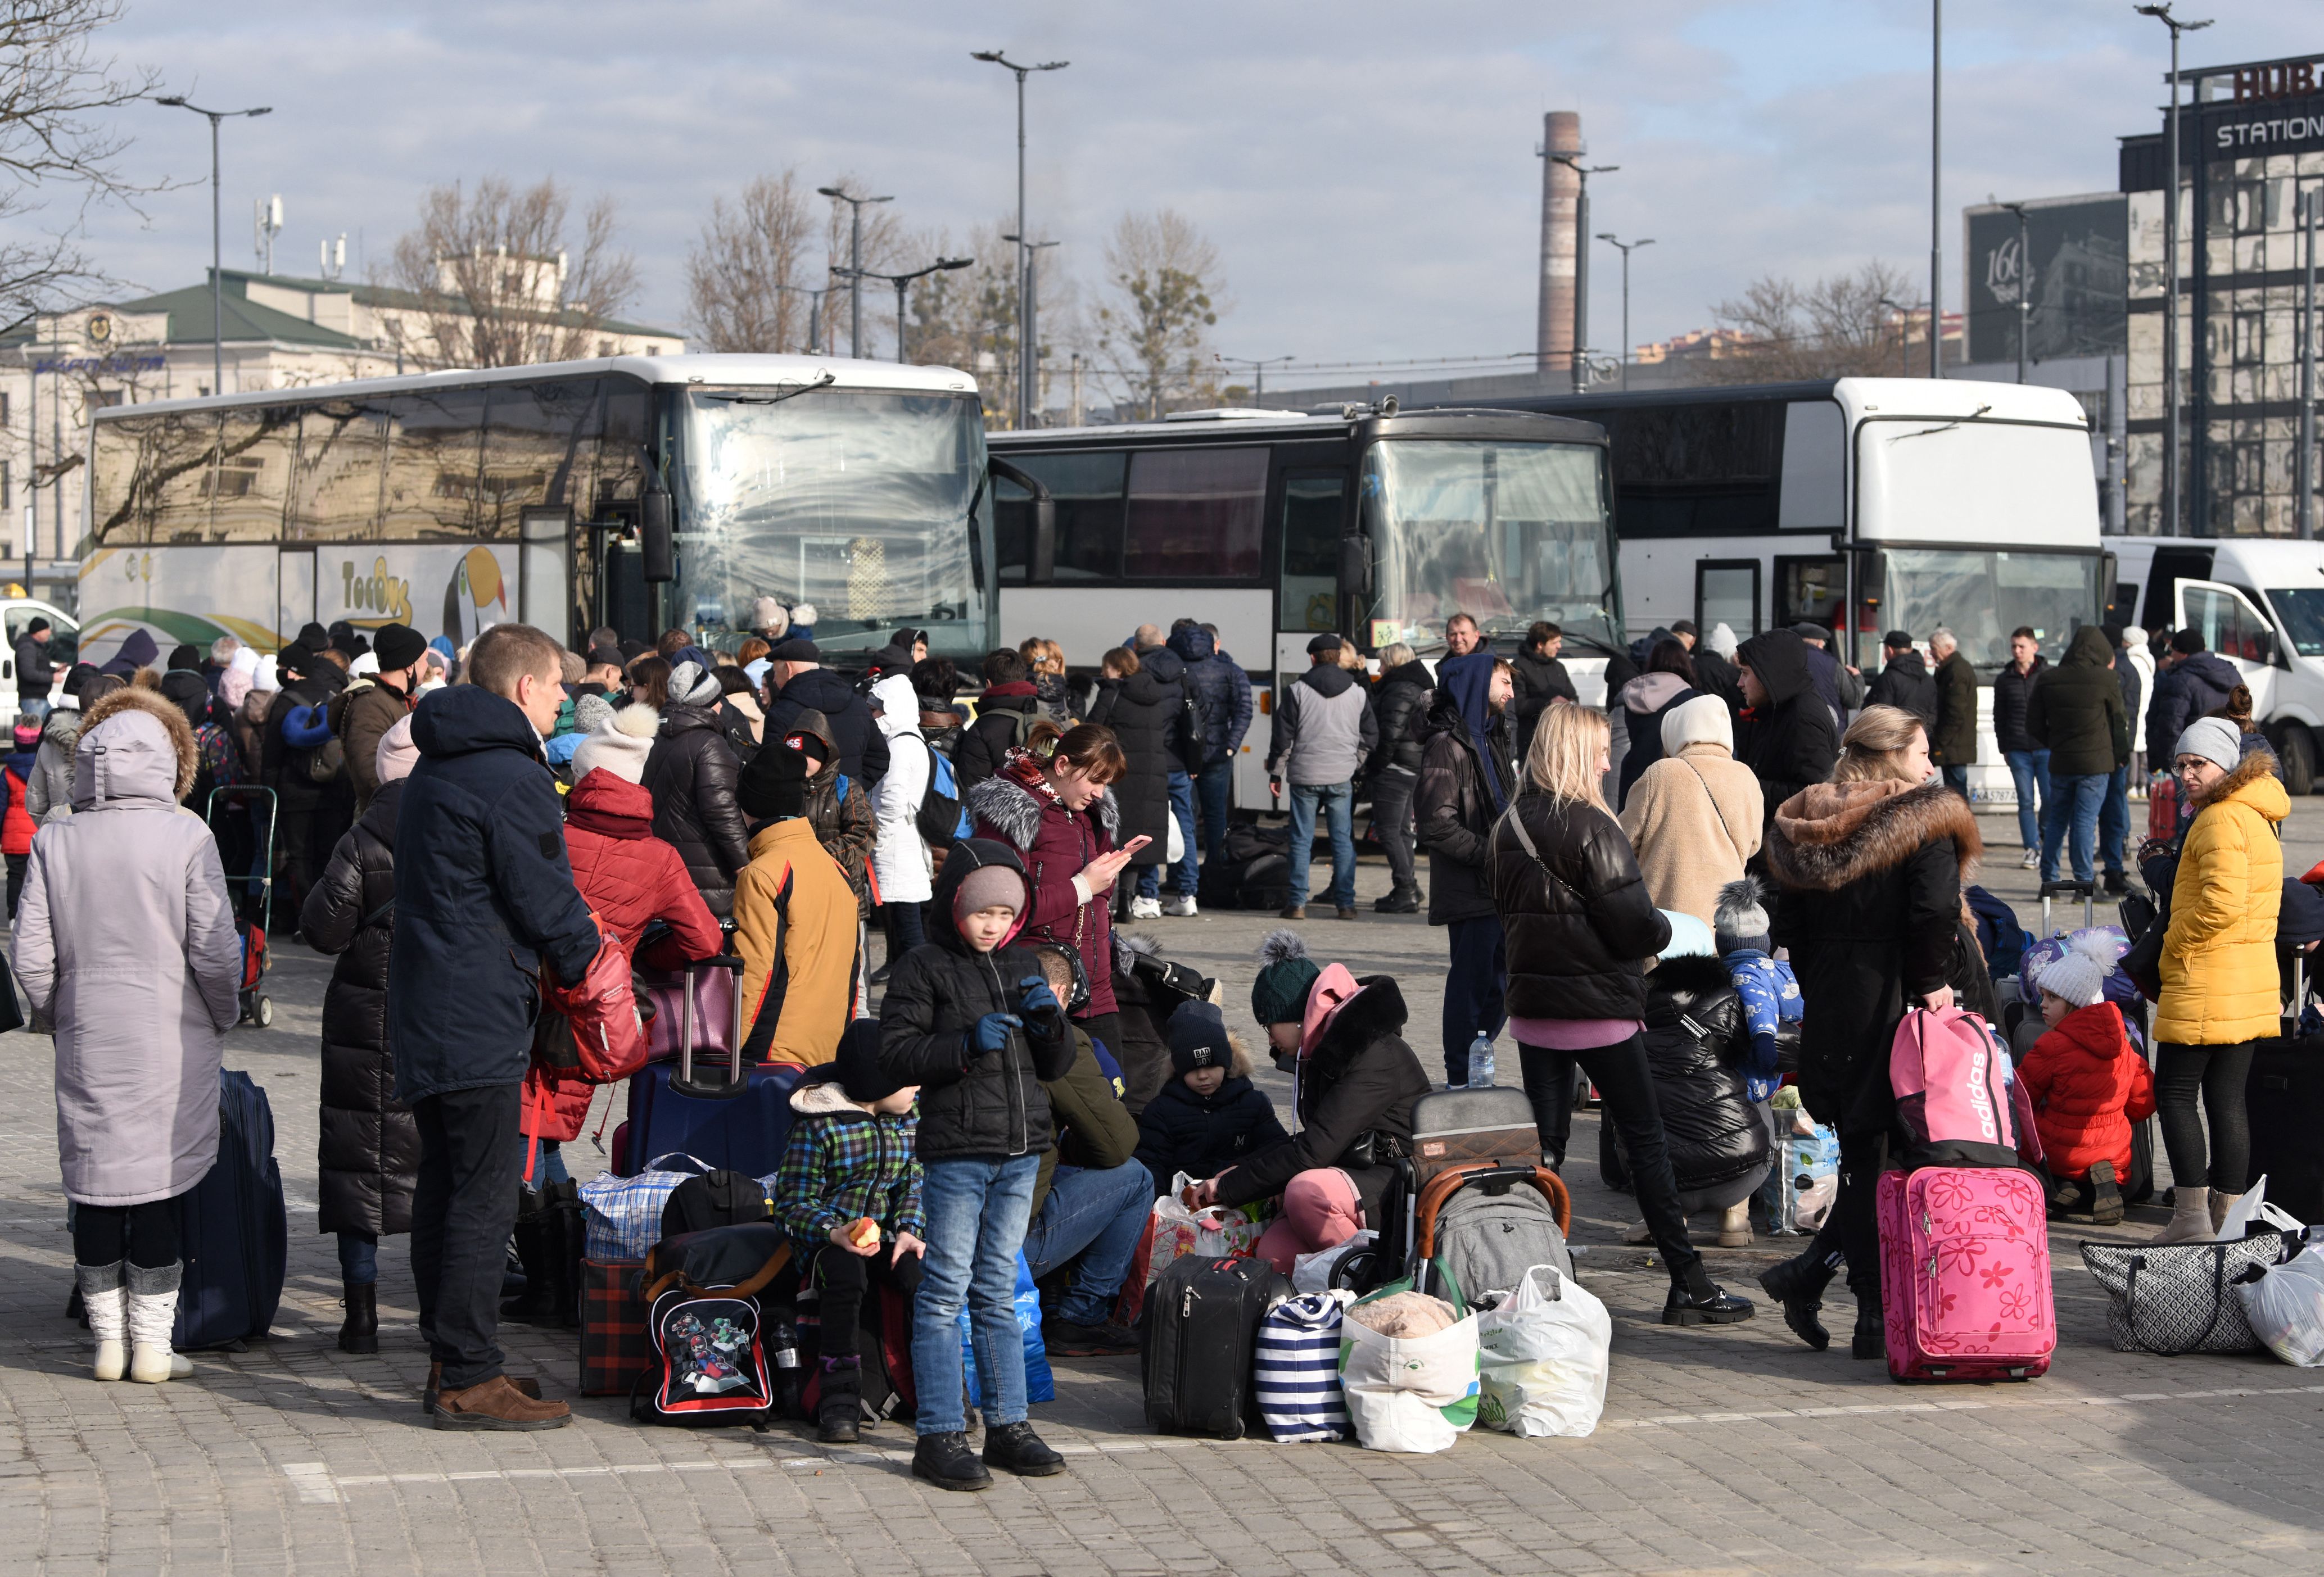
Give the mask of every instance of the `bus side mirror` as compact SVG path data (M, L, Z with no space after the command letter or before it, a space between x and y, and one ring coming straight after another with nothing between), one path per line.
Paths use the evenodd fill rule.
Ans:
M649 584L671 582L676 578L673 496L666 491L653 490L641 494L639 532L642 580Z
M1342 597L1364 595L1371 589L1372 555L1370 539L1363 534L1347 534L1341 538L1337 580L1337 591Z

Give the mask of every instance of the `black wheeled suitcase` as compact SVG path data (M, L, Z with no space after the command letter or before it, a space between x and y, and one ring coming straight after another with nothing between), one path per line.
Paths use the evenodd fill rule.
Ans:
M1146 1419L1157 1431L1234 1440L1260 1428L1253 1375L1258 1326L1268 1308L1294 1293L1290 1281L1262 1259L1185 1256L1175 1261L1148 1287L1140 1325L1142 1380Z
M2266 1198L2305 1223L2324 1221L2324 1038L2264 1040L2255 1047L2246 1084L2246 1110L2250 1136L2250 1157L2246 1183L2267 1176Z
M287 1209L281 1173L274 1153L275 1128L266 1093L244 1072L222 1069L220 1079L220 1132L217 1160L203 1180L177 1201L183 1266L173 1345L183 1350L244 1347L248 1342L265 1338L279 1305L287 1271Z

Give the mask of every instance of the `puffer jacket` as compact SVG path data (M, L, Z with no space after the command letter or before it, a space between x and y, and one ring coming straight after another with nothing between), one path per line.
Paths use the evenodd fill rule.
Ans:
M844 674L829 669L815 668L795 673L766 706L761 737L770 739L797 729L799 715L809 709L822 714L838 751L840 770L867 788L876 784L888 769L886 739L873 724L868 703Z
M1742 1066L1746 1047L1741 1001L1722 960L1692 955L1663 959L1650 975L1645 1018L1645 1047L1678 1188L1683 1193L1709 1189L1744 1176L1768 1161L1772 1144L1766 1124L1748 1099Z
M1196 1094L1181 1077L1172 1076L1137 1115L1139 1139L1136 1156L1152 1176L1158 1195L1180 1171L1198 1180L1210 1178L1287 1139L1269 1097L1251 1082L1249 1056L1236 1044L1226 1079L1209 1096Z
M2046 659L2037 653L2030 669L2021 674L2014 660L2002 666L1993 683L1993 723L1997 741L2003 752L2024 752L2045 748L2026 731L2025 722L2034 687L2050 668Z
M857 902L859 920L870 918L870 862L878 836L877 818L865 786L851 777L843 794L840 788L842 769L831 727L823 715L809 708L796 714L781 739L806 735L819 742L825 760L807 784L806 813L820 841L845 873Z
M2076 632L2060 666L2043 672L2028 697L2024 722L2025 734L2051 752L2051 777L2103 775L2127 762L2129 752L2128 724L2119 681L2112 668L2112 649L2101 628L2085 624Z
M964 807L972 818L974 837L1000 841L1014 850L1028 872L1033 895L1020 931L1027 942L1053 941L1077 948L1090 982L1090 1000L1081 1016L1093 1019L1117 1011L1111 925L1111 890L1098 891L1084 905L1072 881L1091 861L1118 846L1120 811L1111 788L1080 812L1069 812L1047 787L1038 766L1020 751L1009 757L1001 772L967 789ZM944 890L940 872L936 896L941 900Z
M1125 678L1102 680L1088 720L1114 731L1127 761L1127 770L1112 788L1120 804L1120 840L1144 835L1152 840L1132 857L1132 866L1157 865L1166 860L1170 804L1167 778L1170 771L1185 770L1185 749L1184 661L1165 648L1140 653L1141 669Z
M81 726L81 713L75 708L60 707L51 710L42 724L42 736L26 784L26 810L37 823L44 825L71 815L73 757Z
M933 772L933 752L918 727L918 703L908 675L895 674L879 680L872 691L881 709L875 719L890 746L890 768L872 797L877 831L872 861L883 903L922 903L931 896L933 867L929 848L918 831L917 817Z
M1827 780L1839 757L1839 733L1831 710L1812 684L1807 659L1808 644L1790 630L1776 628L1752 638L1738 647L1738 662L1752 670L1767 694L1767 701L1743 713L1735 753L1760 779L1768 813L1809 785Z
M1254 706L1252 687L1246 673L1231 659L1217 650L1214 639L1197 624L1176 631L1168 639L1168 647L1186 665L1183 682L1194 701L1201 731L1202 766L1208 767L1228 763L1239 753L1252 721Z
M1578 693L1562 660L1522 650L1511 659L1516 691L1509 709L1515 714L1518 750L1527 749L1540 716L1559 700L1578 704Z
M2182 842L2161 960L2162 991L2153 1032L2158 1043L2199 1046L2234 1045L2278 1033L2281 987L2274 951L2283 872L2280 829L2292 806L2268 754L2250 753L2204 798Z
M1527 792L1491 831L1487 856L1490 894L1507 936L1508 1010L1525 1018L1634 1020L1643 1019L1646 995L1644 963L1660 953L1671 939L1670 925L1652 902L1628 841L1615 820L1592 805L1554 801L1540 792ZM1522 823L1529 853L1512 822Z
M1877 1134L1892 1125L1895 1106L1887 1072L1890 1047L1909 1001L1954 982L1964 871L1982 853L1979 834L1966 800L1944 785L1881 780L1811 786L1778 807L1766 849L1767 868L1782 890L1772 915L1774 941L1789 948L1804 1009L1797 1083L1809 1114L1843 1133Z
M1887 660L1868 687L1865 697L1866 706L1883 705L1902 708L1921 719L1926 730L1934 731L1938 715L1938 688L1936 680L1928 673L1923 656L1916 650L1906 650Z
M1483 774L1501 775L1508 753L1507 713L1494 720L1489 735L1499 743L1489 762L1481 757L1451 693L1440 690L1429 708L1425 722L1426 742L1414 801L1418 847L1429 859L1429 923L1433 926L1485 918L1495 911L1494 897L1487 874L1487 844L1498 814L1493 793Z
M1399 986L1389 975L1358 977L1359 991L1343 1004L1296 1074L1298 1132L1231 1168L1218 1179L1217 1202L1230 1208L1277 1195L1298 1173L1318 1167L1340 1167L1354 1181L1369 1222L1381 1225L1397 1156L1411 1157L1413 1106L1433 1085L1404 1035L1408 1014ZM1373 1138L1374 1164L1356 1166L1353 1154L1368 1135ZM1277 1058L1289 1071L1290 1058Z
M323 1006L317 1230L386 1235L409 1232L420 1153L416 1119L394 1093L395 1072L387 1033L387 998L395 894L394 846L397 813L406 781L399 779L378 788L364 816L338 841L324 873L309 892L300 914L301 933L309 946L337 959Z
M990 1013L1019 1013L1027 980L1042 977L1036 954L1010 940L985 954L975 952L959 934L953 918L954 896L970 872L993 864L1025 871L1012 848L977 837L954 844L939 873L927 918L931 941L901 955L890 975L881 1007L881 1066L890 1077L920 1085L917 1154L922 1162L957 1157L997 1157L1037 1154L1052 1144L1052 1115L1043 1081L1063 1078L1072 1066L1076 1048L1069 1026L1058 1019L1053 1037L1045 1037L1036 1018L996 1053L973 1052L969 1036L979 1019Z
M1627 803L1631 789L1648 767L1664 758L1662 723L1670 711L1699 694L1680 675L1654 671L1629 681L1619 692L1618 703L1627 714L1628 745L1618 765L1617 805Z
M731 916L735 878L750 859L748 828L736 798L741 763L721 731L715 709L674 703L666 706L641 780L655 807L653 834L678 850L711 913L721 918Z
M2188 724L2226 706L2242 677L2231 664L2211 652L2200 651L2180 659L2156 677L2148 714L2146 746L2150 769L2166 771L2173 761L2177 739Z
M2043 1167L2054 1177L2081 1178L2100 1160L2113 1163L2118 1179L2128 1180L2133 1157L2134 1126L2154 1113L2156 1106L2152 1073L2144 1059L2130 1047L2119 1008L2103 1001L2073 1012L2039 1037L2017 1070L2033 1106L2044 1155Z
M1416 659L1384 671L1373 693L1372 699L1379 736L1363 771L1368 779L1391 768L1416 779L1422 765L1425 743L1416 725L1425 716L1434 692L1434 679L1425 665Z

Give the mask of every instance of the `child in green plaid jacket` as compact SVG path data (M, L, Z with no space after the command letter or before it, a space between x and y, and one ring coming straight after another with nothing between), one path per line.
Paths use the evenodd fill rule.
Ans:
M925 1225L921 1200L922 1172L915 1150L917 1085L898 1084L879 1068L880 1022L862 1019L850 1023L833 1063L810 1074L790 1100L796 1118L773 1187L776 1218L787 1229L819 1299L821 1372L817 1417L820 1440L850 1443L858 1438L862 1380L860 1326L866 1296L874 1285L885 1286L909 1303L918 1290Z

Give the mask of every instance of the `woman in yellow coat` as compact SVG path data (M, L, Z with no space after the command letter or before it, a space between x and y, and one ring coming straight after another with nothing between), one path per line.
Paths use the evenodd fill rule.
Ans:
M2154 1240L2174 1242L2210 1239L2246 1185L2250 1149L2244 1096L2254 1042L2279 1032L2280 1000L2275 940L2283 873L2278 825L2289 816L2290 801L2266 751L2242 755L2239 733L2230 722L2207 716L2190 724L2177 740L2173 763L2183 794L2199 809L2183 839L2161 962L2162 991L2155 1024L2157 1102L2176 1192L2174 1216ZM2199 1091L2208 1120L2209 1145L2196 1110Z

